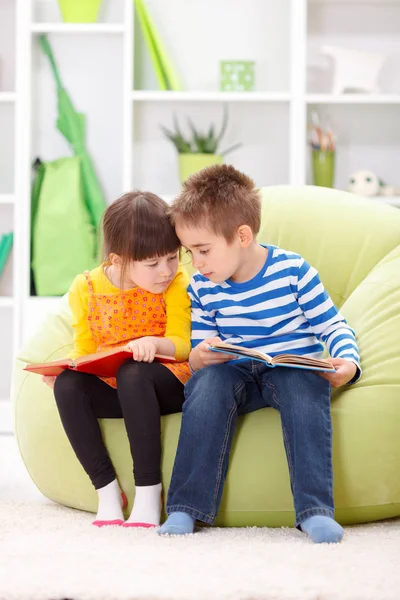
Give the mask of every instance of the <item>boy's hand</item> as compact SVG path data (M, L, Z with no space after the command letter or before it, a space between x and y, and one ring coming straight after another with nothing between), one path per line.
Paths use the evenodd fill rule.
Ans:
M190 364L193 370L196 371L207 366L224 363L234 359L236 356L232 354L216 352L210 351L210 344L220 343L221 339L217 337L209 338L198 344L191 352L189 358Z
M157 351L157 347L155 342L152 338L148 337L144 337L132 341L128 343L127 347L132 351L134 360L140 362L148 362L150 363L154 361L154 358Z
M41 380L53 390L56 378L56 376L42 376Z
M331 382L332 387L339 387L347 383L352 380L355 375L357 371L357 365L353 362L349 360L345 359L337 358L329 358L329 361L336 370L335 373L325 372L320 372L319 375Z

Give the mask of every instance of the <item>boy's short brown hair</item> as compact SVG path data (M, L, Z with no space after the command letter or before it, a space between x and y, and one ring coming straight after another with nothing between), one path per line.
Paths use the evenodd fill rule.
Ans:
M184 182L182 191L172 204L169 210L170 217L174 225L182 223L199 227L208 226L216 235L222 235L229 243L233 240L236 230L242 225L248 225L255 236L259 232L261 219L261 199L259 191L251 178L236 169L231 165L215 165L197 172Z

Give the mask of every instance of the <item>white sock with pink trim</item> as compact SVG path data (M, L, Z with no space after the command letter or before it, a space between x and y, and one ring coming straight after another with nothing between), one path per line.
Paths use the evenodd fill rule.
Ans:
M124 517L122 507L125 503L125 495L121 491L117 479L114 479L112 482L105 486L96 490L98 494L98 511L93 524L99 527L106 525L122 525L124 521Z
M159 526L160 522L162 503L161 495L162 489L161 483L149 486L136 486L134 504L130 517L124 524L125 527L146 527Z

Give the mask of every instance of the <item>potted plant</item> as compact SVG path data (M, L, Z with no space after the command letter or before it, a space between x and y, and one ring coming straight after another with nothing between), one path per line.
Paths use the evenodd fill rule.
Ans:
M161 128L166 136L174 144L179 156L179 171L181 184L192 174L208 166L215 164L222 164L225 155L230 152L238 148L242 144L238 143L223 151L218 151L219 146L222 138L225 133L228 121L228 114L225 108L222 124L218 134L216 133L215 126L211 124L207 133L203 133L197 130L190 118L188 118L188 122L191 133L191 137L185 137L181 132L176 116L174 114L174 123L175 131L172 131L163 126Z

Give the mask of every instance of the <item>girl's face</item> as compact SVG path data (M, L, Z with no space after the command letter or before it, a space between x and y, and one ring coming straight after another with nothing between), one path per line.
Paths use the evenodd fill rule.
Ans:
M179 258L178 250L162 257L157 257L140 261L132 261L126 268L123 281L120 287L126 289L137 287L142 288L151 293L163 293L168 287L177 273ZM112 265L121 270L117 255L110 256Z

